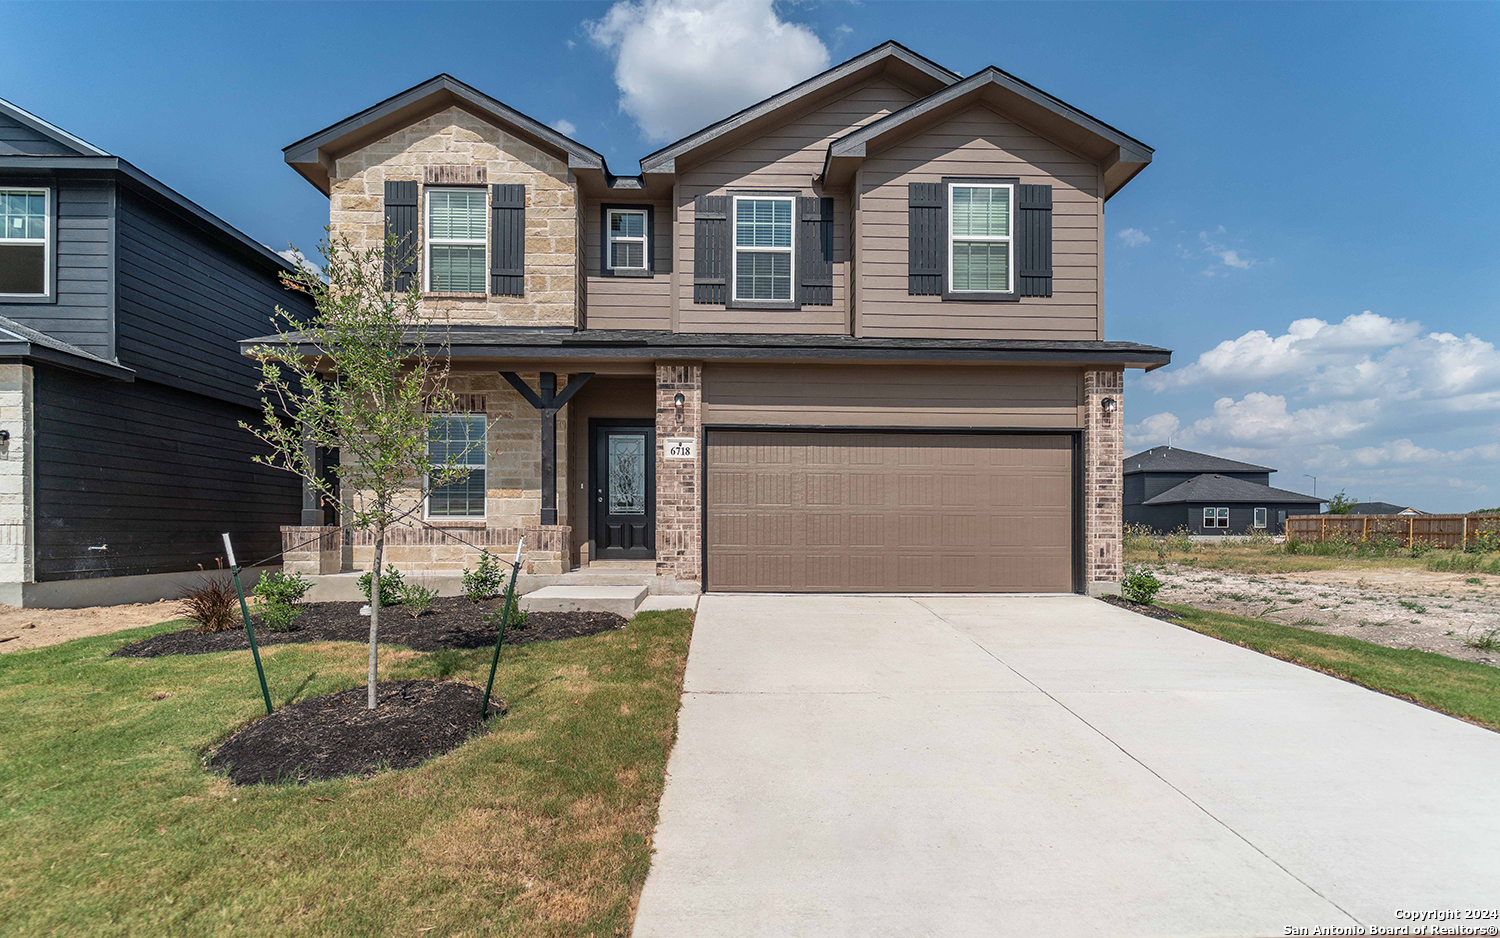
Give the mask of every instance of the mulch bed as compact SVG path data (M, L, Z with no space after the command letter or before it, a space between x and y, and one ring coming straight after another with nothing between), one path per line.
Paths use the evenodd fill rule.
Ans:
M283 782L299 783L350 776L369 776L381 768L409 769L432 757L450 751L484 729L479 714L483 692L476 686L451 682L412 680L377 683L377 710L366 709L367 688L363 686L285 706L228 737L207 762L209 768L223 773L236 785ZM502 709L495 697L491 699L491 713Z
M1164 621L1171 621L1178 618L1177 614L1155 605L1140 603L1115 594L1111 594L1100 597L1104 602L1153 618Z
M380 643L402 645L418 651L479 648L494 645L497 631L482 619L483 614L500 607L500 599L474 604L462 597L439 597L422 617L414 619L400 606L388 606L381 609ZM308 603L293 632L274 632L256 623L255 635L259 646L335 641L368 642L369 618L358 614L363 602L322 602ZM627 620L617 614L586 612L530 613L524 628L507 628L504 643L508 645L581 637L625 627ZM124 646L111 654L122 657L155 657L172 654L201 654L250 649L242 624L233 630L201 634L190 629L167 633Z

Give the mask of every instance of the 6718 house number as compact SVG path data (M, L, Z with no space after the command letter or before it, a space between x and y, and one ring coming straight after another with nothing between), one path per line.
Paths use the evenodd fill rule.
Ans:
M696 457L696 440L692 438L669 438L664 441L664 453L666 459L692 459Z

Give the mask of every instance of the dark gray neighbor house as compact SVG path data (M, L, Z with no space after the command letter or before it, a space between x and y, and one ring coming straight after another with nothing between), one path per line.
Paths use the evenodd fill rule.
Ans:
M1281 534L1288 515L1317 514L1323 499L1269 486L1271 468L1161 445L1126 458L1123 471L1123 519L1126 524L1143 524L1162 534L1186 527L1193 535L1244 535L1258 532Z
M279 285L285 260L134 166L0 99L0 602L20 606L65 606L151 600L180 594L188 571L217 568L223 530L234 532L242 559L271 554L280 548L279 527L300 519L300 488L293 476L253 464L255 440L237 424L258 417L257 370L238 350L237 337L266 332L275 305L306 313L307 300Z
M1369 502L1356 502L1350 507L1349 514L1358 515L1423 515L1428 513L1409 506L1404 506L1382 501L1373 501Z

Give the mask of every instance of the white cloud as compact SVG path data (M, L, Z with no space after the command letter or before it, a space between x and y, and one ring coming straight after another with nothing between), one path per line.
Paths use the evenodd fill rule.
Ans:
M668 141L688 134L828 68L829 51L810 28L781 20L770 0L620 0L601 19L584 24L590 39L615 57L621 109L635 119L644 136L655 141Z
M577 129L576 125L565 119L560 118L549 125L554 129L566 136L572 137L576 133Z
M1179 255L1188 261L1208 257L1215 258L1217 262L1202 271L1205 276L1215 276L1226 268L1245 270L1260 262L1242 255L1242 248L1232 248L1216 239L1227 232L1224 226L1219 226L1212 235L1206 231L1200 231L1198 235L1199 243L1193 250L1179 245Z
M1117 236L1125 246L1134 248L1150 243L1151 239L1147 234L1139 229L1133 227L1124 229L1118 232Z
M293 248L275 252L294 267L300 267L320 275L322 271L320 266L304 256L300 250Z
M1144 449L1174 441L1174 437L1181 425L1179 418L1171 412L1162 412L1149 416L1138 423L1124 427L1126 444L1135 449Z

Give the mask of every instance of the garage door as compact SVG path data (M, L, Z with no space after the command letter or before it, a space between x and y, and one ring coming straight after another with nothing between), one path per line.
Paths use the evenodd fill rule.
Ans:
M707 589L731 591L1071 591L1073 587L1073 445L1070 436L804 432L800 431L709 431L707 438Z

